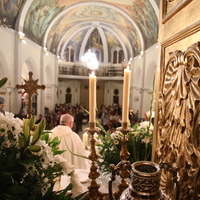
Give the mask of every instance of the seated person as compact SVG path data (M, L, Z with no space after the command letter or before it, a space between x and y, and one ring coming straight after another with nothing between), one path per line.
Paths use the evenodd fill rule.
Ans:
M50 136L51 138L58 137L60 140L61 141L59 145L60 150L66 150L62 155L64 156L63 157L69 161L69 164L74 166L74 169L87 169L88 167L88 160L85 158L80 157L72 154L71 151L72 153L80 155L85 156L87 157L84 144L83 143L79 136L79 135L72 131L73 124L74 122L74 118L69 114L65 114L60 116L60 125L57 126L51 131Z
M35 124L39 124L41 121L43 117L42 114L40 114L38 119L36 120Z

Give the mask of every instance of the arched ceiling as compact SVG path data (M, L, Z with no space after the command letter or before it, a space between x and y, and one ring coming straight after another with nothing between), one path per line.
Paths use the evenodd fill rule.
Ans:
M85 48L92 32L95 31L99 32L102 41L102 48L104 48L104 57L109 57L110 50L115 46L119 46L123 49L126 58L138 55L143 50L148 48L157 42L158 32L158 6L159 0L94 0L90 1L84 0L11 0L6 1L0 1L0 24L4 26L12 28L22 32L30 39L40 45L47 48L48 50L57 55L63 54L61 53L65 51L66 46L70 45L79 50L76 56L79 57L85 50Z

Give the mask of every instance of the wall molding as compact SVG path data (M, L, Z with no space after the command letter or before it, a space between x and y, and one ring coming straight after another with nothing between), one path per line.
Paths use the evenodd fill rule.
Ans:
M164 0L163 6L162 10L163 9L162 23L164 24L165 23L175 15L187 5L191 2L193 1L191 0L183 0L180 2L168 12L167 11L167 6L169 2L166 0Z

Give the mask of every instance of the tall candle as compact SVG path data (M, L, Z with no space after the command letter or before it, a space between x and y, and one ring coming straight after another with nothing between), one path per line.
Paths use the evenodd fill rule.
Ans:
M83 143L85 146L86 148L88 145L88 135L86 131L83 135Z
M96 76L94 75L94 71L93 73L89 75L89 122L91 123L95 123L96 119L95 121L96 117Z
M124 68L124 76L123 91L123 98L122 113L122 122L127 122L128 124L129 114L129 101L130 85L130 71L131 73L130 69L126 68L125 70Z

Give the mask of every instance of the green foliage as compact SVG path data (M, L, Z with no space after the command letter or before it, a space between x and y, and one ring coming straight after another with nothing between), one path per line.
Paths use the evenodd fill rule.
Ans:
M146 160L151 160L152 138L152 131L149 127L149 122L144 122L139 125L137 124L132 127L132 131L127 134L127 138L128 140L127 144L127 148L130 154L130 158L129 159L132 163L137 161ZM106 132L105 136L101 136L98 138L97 145L100 158L98 161L98 164L102 172L106 173L110 173L110 164L114 164L116 165L121 161L120 157L120 153L122 146L122 141L123 135L120 131L115 131L115 132L111 134Z
M53 188L56 178L62 176L64 170L60 160L60 154L64 151L59 151L58 145L60 142L58 138L50 139L47 132L44 132L46 124L44 118L37 127L35 124L35 118L21 120L17 118L11 113L6 112L5 115L0 112L0 200L43 200L50 199L61 200L72 199L70 192L72 186L71 184L64 190L57 192L53 191ZM79 197L74 198L79 200Z
M73 185L71 184L70 184L63 190L57 191L53 191L53 185L54 187L53 183L52 185L45 194L44 196L37 196L37 199L46 200L81 200L79 199L83 200L87 200L89 199L83 196L85 196L87 192L84 193L74 198L72 198L72 194L70 192L72 189Z
M5 77L1 79L0 82L0 89L3 85L4 86L8 79L6 78L8 77Z
M52 139L50 139L49 134L51 132L45 132L41 135L40 139L45 141L52 149L53 154L56 155L62 154L62 153L66 151L67 150L59 150L59 146L58 146L60 143L60 141L58 137L56 137Z

